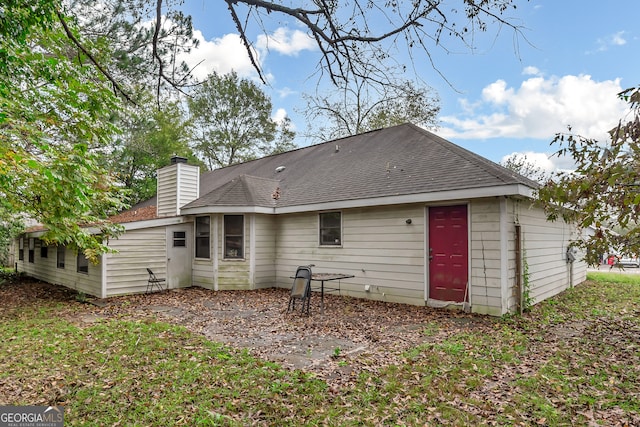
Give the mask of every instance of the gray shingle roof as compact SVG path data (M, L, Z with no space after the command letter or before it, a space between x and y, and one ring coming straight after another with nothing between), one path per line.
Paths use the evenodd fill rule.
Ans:
M277 196L276 195L279 182L276 180L246 175L241 175L227 182L196 200L188 205L190 207L215 206L247 206L276 207Z
M537 183L452 143L412 124L404 124L315 145L204 173L201 177L200 188L201 198L185 206L184 209L211 206L248 206L285 207L341 201L419 194L444 191L492 187L517 184L536 189ZM279 193L279 198L272 197L277 188Z

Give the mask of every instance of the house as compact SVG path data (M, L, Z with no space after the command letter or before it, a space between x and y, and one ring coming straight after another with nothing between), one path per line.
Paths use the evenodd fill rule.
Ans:
M536 183L414 125L404 124L303 148L204 173L181 158L172 158L172 164L158 171L158 195L115 218L127 231L108 244L119 252L102 255L99 265L89 265L82 255L61 247L43 247L36 231L20 237L17 269L37 278L100 297L145 292L148 267L167 279L169 288L197 286L215 290L245 290L272 287L291 287L290 277L298 265L315 264L314 272L340 272L355 276L340 282L341 294L363 298L431 306L457 305L474 312L499 315L515 311L523 298L538 302L586 279L586 263L568 258L567 247L580 231L563 221L549 222L533 198Z

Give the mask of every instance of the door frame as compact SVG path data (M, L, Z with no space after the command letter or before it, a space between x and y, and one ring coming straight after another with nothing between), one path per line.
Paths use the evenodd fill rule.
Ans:
M472 263L471 254L472 250L471 241L472 228L471 217L471 211L472 205L470 201L466 200L452 201L436 203L431 203L425 206L424 215L424 266L424 301L427 306L430 300L429 292L430 284L429 252L430 242L429 230L430 226L429 221L429 211L430 207L438 207L462 205L466 205L467 211L467 284L467 296L466 301L458 304L465 304L472 305L472 282L471 277Z

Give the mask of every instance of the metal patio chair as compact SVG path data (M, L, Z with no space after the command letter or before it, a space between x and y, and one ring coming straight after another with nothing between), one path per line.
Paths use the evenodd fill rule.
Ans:
M301 304L300 312L309 315L310 309L311 287L311 278L312 274L310 266L301 266L297 268L293 284L291 290L287 312L294 311L296 310L296 303L298 300Z
M147 268L148 274L149 274L147 287L146 289L146 293L150 293L154 291L154 287L155 288L159 291L163 291L164 289L163 288L165 284L166 280L165 278L157 278L156 276L150 268Z

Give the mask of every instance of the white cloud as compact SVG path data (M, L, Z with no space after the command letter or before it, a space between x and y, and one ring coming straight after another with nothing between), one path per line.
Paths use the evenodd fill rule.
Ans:
M528 66L524 68L522 72L523 75L531 75L538 76L542 74L538 68L534 66Z
M295 95L299 92L288 87L284 87L284 88L278 90L277 92L280 98L286 98L290 96Z
M302 50L315 50L317 47L314 39L304 32L299 30L291 30L281 27L271 34L267 35L262 34L258 36L256 47L262 50L268 51L272 50L284 55L291 56L297 56Z
M507 87L507 83L503 80L497 80L496 82L492 83L486 87L482 91L482 98L486 101L491 103L500 105L503 104L513 97L513 89Z
M227 34L219 38L211 40L206 40L201 31L196 30L193 37L199 39L199 48L193 49L189 54L183 53L177 59L185 61L191 68L195 67L193 74L198 80L202 80L209 74L214 71L220 74L225 74L232 71L236 71L240 77L256 77L256 72L249 59L247 51L240 38L237 34ZM258 64L261 64L261 56L258 52L254 50L254 56L257 60Z
M598 47L595 51L588 51L587 54L607 51L611 46L621 46L626 45L627 41L625 37L626 31L620 31L613 34L597 39L596 43Z
M626 40L624 37L625 31L621 31L614 34L610 37L611 44L618 46L621 46L626 44Z
M460 100L463 111L460 115L441 117L442 127L439 134L446 138L486 139L499 137L549 139L557 133L566 131L569 124L575 133L585 137L605 140L608 132L625 113L628 106L615 95L622 90L619 79L596 82L588 75L569 75L561 77L532 77L522 82L519 88L508 87L505 81L499 80L488 85L483 89L481 102Z
M202 80L214 70L221 75L235 70L240 77L257 79L257 73L249 58L247 51L239 35L231 33L211 40L206 40L201 31L195 29L194 36L199 42L199 46L187 54L181 54L178 59L186 62L191 68L195 67L193 74L198 80ZM304 32L297 30L292 31L285 28L280 28L268 36L262 35L258 37L253 54L259 66L264 70L264 64L269 52L273 51L290 56L297 56L301 51L315 49L314 41ZM270 82L274 80L274 76L266 72L265 79Z
M272 115L272 119L275 123L280 124L288 117L287 111L283 108L278 108ZM295 132L297 129L294 123L290 121L289 125L289 129Z
M276 111L272 116L272 120L277 123L278 123L282 122L287 116L287 112L284 108L280 108L276 110Z

